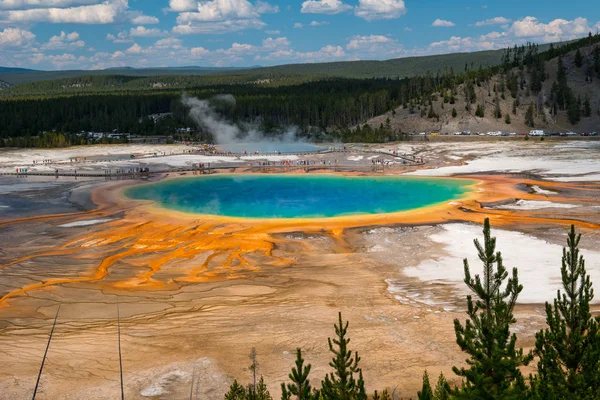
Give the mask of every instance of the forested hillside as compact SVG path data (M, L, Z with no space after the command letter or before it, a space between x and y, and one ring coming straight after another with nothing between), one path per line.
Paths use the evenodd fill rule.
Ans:
M591 36L558 48L553 46L542 52L535 44L507 50L499 70L477 75L468 74L465 82L437 91L427 98L405 104L369 121L370 127L377 127L384 123L394 130L404 130L449 133L468 130L475 132L502 131L507 132L526 132L533 128L545 129L550 132L591 132L600 132L600 54L599 35Z
M461 71L467 63L472 68L492 66L501 62L503 50L487 51L401 58L382 61L350 61L325 63L293 64L268 67L226 68L205 67L153 68L136 69L132 68L115 68L103 70L39 71L5 68L0 67L0 79L14 85L23 83L72 78L86 76L97 76L116 75L132 77L196 76L219 75L255 75L286 74L320 75L332 77L363 78L394 77L408 77L418 75L428 71L433 73L444 68L450 68Z
M289 125L299 126L301 134L312 140L329 140L381 142L400 139L403 132L418 130L441 131L460 130L464 127L477 131L494 130L514 131L534 127L551 127L556 131L579 128L597 130L600 104L600 35L590 35L586 38L556 47L550 45L546 51L534 44L508 49L502 52L498 66L476 67L464 62L460 71L449 67L412 77L355 79L293 73L273 72L250 75L241 72L205 77L176 76L158 77L96 76L24 84L0 91L0 138L23 138L11 141L0 141L0 145L33 145L33 138L48 130L72 134L82 131L118 131L141 135L156 134L174 134L178 127L195 127L180 99L183 92L206 100L223 93L235 96L236 106L221 107L218 112L235 123L255 123L264 131L275 135ZM211 140L210 133L199 131L197 137L203 140ZM152 118L153 114L168 114L158 119ZM452 55L465 61L469 56Z

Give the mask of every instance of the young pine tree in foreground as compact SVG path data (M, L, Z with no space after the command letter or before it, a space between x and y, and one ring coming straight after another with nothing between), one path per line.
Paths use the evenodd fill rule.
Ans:
M491 236L489 219L486 217L484 224L484 241L483 246L476 238L474 242L483 265L483 276L477 275L472 278L468 260L464 260L465 283L475 296L475 301L470 294L467 298L468 317L464 327L457 318L454 322L457 343L461 349L469 355L467 361L469 368L452 367L455 373L464 378L461 386L454 390L451 396L460 399L523 399L528 391L519 368L528 364L532 358L531 354L524 355L523 350L516 348L516 335L510 333L510 326L516 322L513 311L517 298L523 287L519 284L517 269L513 269L512 277L508 279L508 273L503 264L501 253L496 251L496 239Z
M450 387L443 373L440 373L436 386L433 397L436 400L449 400L450 398Z
M548 328L539 332L536 336L535 354L539 356L538 367L538 376L532 379L532 390L536 399L600 399L600 343L599 320L593 318L590 312L590 303L593 298L592 284L586 271L584 258L579 253L579 244L581 235L576 234L574 226L572 226L567 239L568 249L563 249L561 273L563 288L563 293L559 290L553 304L546 303L546 319Z
M283 383L281 384L282 392L282 400L292 399L297 400L309 400L313 399L313 395L311 392L311 386L308 377L312 366L309 364L305 366L302 356L301 349L297 348L296 366L289 375L289 377L292 382L291 384L287 384L287 386Z
M423 382L421 391L418 392L417 396L418 400L433 400L434 398L433 390L430 383L429 378L427 371L425 371L423 378Z
M356 351L352 357L352 351L348 349L350 339L346 337L349 322L343 323L341 313L339 313L339 317L338 324L335 325L336 338L328 340L330 351L335 355L329 365L334 369L334 372L328 374L322 382L321 397L324 400L367 400L361 370L358 366L360 359ZM356 374L360 376L356 380Z

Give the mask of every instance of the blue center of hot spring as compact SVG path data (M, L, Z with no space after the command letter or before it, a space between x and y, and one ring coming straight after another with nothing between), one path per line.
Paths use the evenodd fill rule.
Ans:
M327 175L296 176L292 175L217 175L215 176L183 178L129 188L126 192L127 197L142 200L151 200L166 208L189 213L252 218L290 218L331 217L358 214L376 214L403 211L431 205L462 197L468 190L473 181L440 178L386 177L350 177Z

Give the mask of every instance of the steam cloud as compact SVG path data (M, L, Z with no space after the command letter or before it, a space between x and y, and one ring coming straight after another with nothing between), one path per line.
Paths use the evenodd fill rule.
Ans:
M236 101L234 97L230 94L223 94L215 96L209 100L203 100L183 94L182 103L190 109L189 114L198 126L212 134L214 139L217 144L232 144L239 143L271 145L278 143L284 143L288 144L297 143L305 143L297 138L297 127L289 127L276 138L269 137L257 128L256 124L245 124L241 126L232 123L223 118L217 111L214 105L216 103L226 104L235 107Z

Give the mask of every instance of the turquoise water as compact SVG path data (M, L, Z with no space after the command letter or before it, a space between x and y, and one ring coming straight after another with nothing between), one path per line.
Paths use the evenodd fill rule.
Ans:
M126 192L127 197L142 200L151 200L166 208L190 213L253 218L331 217L354 214L377 214L409 210L463 197L472 181L438 178L387 177L349 177L329 175L312 175L306 176L284 175L215 175L217 176L182 178L129 188Z

